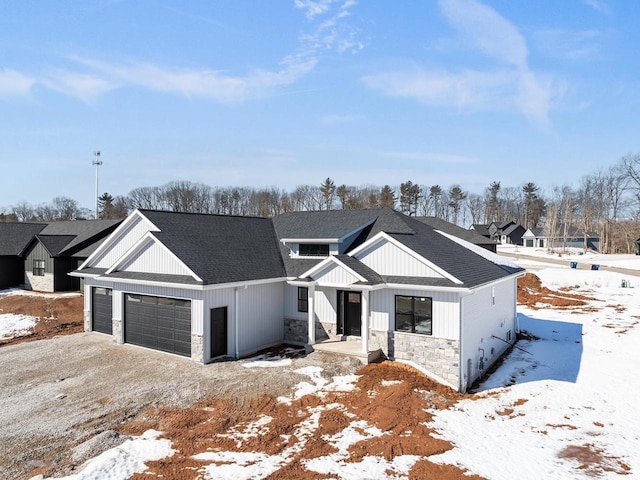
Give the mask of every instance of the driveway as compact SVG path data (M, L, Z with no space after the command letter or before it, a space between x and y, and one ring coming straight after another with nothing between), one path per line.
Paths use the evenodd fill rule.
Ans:
M286 395L304 378L292 370L311 365L322 366L327 377L352 373L360 367L357 361L323 352L315 352L292 361L291 365L277 368L243 368L244 360L199 365L188 359L127 345L113 345L111 337L95 333L80 333L50 339L0 347L0 384L3 392L0 398L0 478L23 478L37 472L37 468L55 465L48 475L66 473L74 465L69 455L75 446L138 415L147 408L160 405L186 407L207 396L235 398L238 403L260 394Z

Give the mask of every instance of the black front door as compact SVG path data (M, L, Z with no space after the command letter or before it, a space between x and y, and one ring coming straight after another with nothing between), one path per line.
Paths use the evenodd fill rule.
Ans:
M361 336L361 292L357 292L338 290L338 297L337 301L338 305L338 324L337 326L339 334L354 336Z
M211 358L222 356L228 354L227 333L227 307L216 308L210 310L211 326L210 332L211 354Z

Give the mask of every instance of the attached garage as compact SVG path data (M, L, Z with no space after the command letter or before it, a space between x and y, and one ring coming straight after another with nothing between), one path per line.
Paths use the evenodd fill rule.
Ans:
M102 333L112 335L113 331L112 310L112 290L108 288L98 287L92 287L92 330Z
M131 344L163 351L189 357L191 356L191 304L189 300L133 294L126 293L125 300L124 342Z

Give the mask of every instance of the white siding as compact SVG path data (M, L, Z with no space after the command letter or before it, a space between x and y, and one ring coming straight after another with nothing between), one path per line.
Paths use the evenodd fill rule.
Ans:
M381 275L400 276L417 276L437 278L442 278L443 276L423 262L386 240L381 240L370 247L358 253L355 257L363 263Z
M203 292L203 297L202 312L198 320L202 326L202 332L204 339L204 355L205 361L211 358L210 331L210 312L212 308L227 307L227 342L229 355L235 355L235 330L234 326L235 316L235 288L225 288L223 289L209 290Z
M321 284L330 285L346 285L354 283L361 280L340 265L332 263L318 273L313 275L312 278Z
M284 317L289 318L303 320L308 320L308 312L298 312L298 286L284 285Z
M90 267L105 268L109 268L120 258L151 229L151 225L147 221L137 217L135 221L120 233L116 239L108 237L110 243L112 243L106 250L91 262Z
M153 273L183 275L192 275L189 271L182 262L181 262L165 248L154 239L146 245L137 254L118 269L120 271L124 271Z
M238 302L239 323L238 327L239 341L238 347L240 356L248 355L262 348L282 342L284 338L284 302L283 281L278 283L262 284L239 289Z
M395 328L395 295L401 295L423 297L428 297L432 298L433 337L447 339L458 340L460 312L459 295L455 293L443 292L430 292L422 290L412 290L391 289L371 292L371 329L392 332Z
M336 324L337 316L337 289L328 287L316 287L314 300L316 320L325 323L331 323Z
M461 363L463 367L463 374L467 374L467 363L470 358L473 366L471 382L486 371L489 365L495 361L508 348L508 344L491 336L493 335L506 341L507 331L511 330L511 340L515 339L516 297L516 280L512 278L504 280L499 283L476 290L474 294L464 297L462 303L463 331ZM479 361L482 353L480 349L484 349L484 370L479 370ZM492 299L495 287L495 305ZM490 354L493 347L494 353Z

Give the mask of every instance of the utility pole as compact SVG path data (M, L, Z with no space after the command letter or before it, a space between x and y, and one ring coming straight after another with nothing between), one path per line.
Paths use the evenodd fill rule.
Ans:
M103 163L100 159L100 151L94 151L95 160L91 163L96 166L95 177L95 219L98 219L98 200L99 196L98 189L98 167Z

